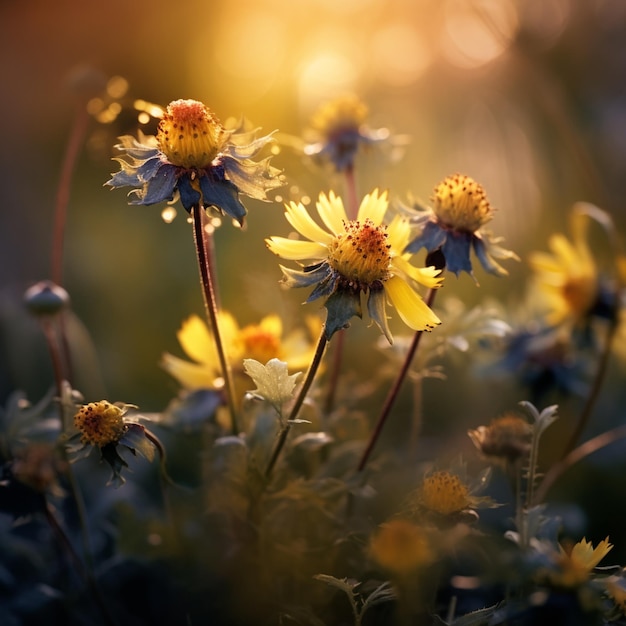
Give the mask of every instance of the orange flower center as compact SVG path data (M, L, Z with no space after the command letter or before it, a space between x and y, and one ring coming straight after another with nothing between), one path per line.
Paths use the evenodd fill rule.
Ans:
M328 247L329 251L328 261L331 267L335 270L353 287L365 288L370 287L376 282L386 280L388 276L388 270L391 259L390 249L391 245L387 243L386 226L376 226L369 218L363 222L357 221L344 222L345 233L340 234L335 237Z
M81 407L74 417L74 425L82 434L81 441L86 444L90 444L94 446L100 447L119 441L125 430L125 426L123 418L124 412L121 408L112 404L107 401L99 401L90 403Z
M257 325L250 325L241 330L240 335L245 347L244 351L247 358L252 358L264 364L272 358L277 358L280 350L280 338Z
M421 490L420 497L420 501L423 506L429 510L445 515L459 512L467 508L470 503L468 489L457 476L444 471L439 471L425 478Z
M435 189L433 199L434 205L433 209L440 222L445 226L458 231L474 233L483 225L492 219L493 210L488 201L483 187L467 175L456 174L445 178Z
M226 137L226 133L220 122L203 103L193 100L177 100L169 104L163 117L159 123L157 133L157 143L159 149L173 165L188 168L203 168L208 166L220 152L224 145Z

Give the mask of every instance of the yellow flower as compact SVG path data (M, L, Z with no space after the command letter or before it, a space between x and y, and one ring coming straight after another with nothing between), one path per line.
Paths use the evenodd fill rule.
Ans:
M448 515L457 513L471 507L474 503L475 499L471 497L468 487L463 483L459 477L446 471L438 471L426 477L425 477L418 493L418 503L424 508L430 511L444 515Z
M561 587L572 588L579 586L587 581L592 571L614 546L608 542L608 536L595 547L584 538L572 547L565 548L559 544L560 552L555 559L558 570L550 572L549 579L553 584Z
M369 551L371 558L380 566L393 574L404 576L429 565L434 561L434 555L428 535L421 527L407 520L401 519L395 519L380 525L378 530L370 540Z
M237 385L242 395L250 383L243 369L243 359L253 359L264 364L272 358L287 362L290 370L303 370L307 368L314 353L314 348L303 330L295 330L283 337L282 320L276 315L268 315L258 323L240 328L232 315L226 312L221 312L218 317L226 354L232 366ZM161 366L185 388L189 390L220 387L222 383L221 376L221 368L212 334L203 320L196 315L192 315L183 324L177 335L178 340L185 353L193 362L188 361L167 353L162 356ZM308 322L312 333L316 323L312 317Z
M539 304L547 310L547 322L552 325L564 323L575 324L585 319L592 311L599 297L599 283L596 265L586 239L586 223L579 219L573 222L573 241L569 240L561 233L553 234L548 243L551 253L535 252L530 255L529 264L535 275L534 283L539 300Z
M383 222L388 206L387 193L376 190L362 199L356 220L348 219L341 199L331 191L328 196L322 193L316 205L318 214L327 230L317 224L303 205L292 202L286 206L286 217L294 229L310 241L273 237L266 240L269 249L278 256L293 261L301 260L312 262L300 271L281 266L284 276L284 284L290 287L316 286L306 302L326 296L327 319L325 328L328 340L338 330L347 326L351 316L362 316L361 293L367 294L368 313L391 343L392 337L388 326L386 309L387 299L393 304L402 320L413 330L428 330L439 324L440 320L423 301L415 289L415 282L433 289L439 287L442 280L436 267L418 268L409 263L410 254L403 252L409 240L410 230L408 222L397 215L388 226Z

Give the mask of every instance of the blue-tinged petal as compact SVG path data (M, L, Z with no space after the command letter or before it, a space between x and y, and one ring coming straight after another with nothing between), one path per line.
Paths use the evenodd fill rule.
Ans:
M186 174L181 176L178 183L178 189L181 202L186 210L190 212L192 208L200 203L201 195L199 191L193 186L189 175Z
M443 245L449 235L448 231L442 228L436 222L428 221L424 227L421 233L408 244L404 252L414 253L425 247L429 253Z
M354 316L362 317L362 311L359 291L349 291L341 289L334 292L325 303L327 311L327 317L324 329L326 339L330 340L335 332L349 326L350 319Z
M336 291L337 284L341 276L334 271L330 271L327 277L320 281L306 300L307 303L311 302L320 297L325 297L330 295Z
M153 177L148 181L144 183L143 188L137 195L137 199L130 202L132 204L151 205L166 200L171 200L173 196L176 184L176 168L171 165L163 165Z
M473 247L477 257L485 270L495 275L500 277L508 275L508 271L495 261L490 254L486 245L482 238L477 237L473 237Z
M258 162L247 159L243 161L239 161L233 158L223 156L221 160L224 170L226 179L232 182L239 191L250 197L264 201L270 201L267 197L267 192L278 187L283 186L285 182L278 169L271 166L269 162L271 157L268 157Z
M458 276L460 272L465 271L472 276L472 267L470 257L471 234L467 233L458 233L450 231L442 248L447 270L454 273Z
M228 180L217 180L213 179L207 175L201 175L199 180L205 206L213 206L237 221L239 224L243 224L244 218L248 211L239 200L237 187Z
M156 156L148 159L136 168L136 175L139 181L143 183L152 179L159 171L162 165L172 165L165 163L160 156Z
M370 317L378 326L389 342L390 344L394 342L387 322L386 305L386 297L384 289L370 289L369 296L367 301L368 313Z
M288 287L293 288L308 287L318 283L326 279L331 272L330 267L325 263L316 265L314 269L309 271L308 268L301 270L296 270L285 267L281 265L280 267L283 274L283 279L282 283Z
M111 179L104 184L115 189L128 186L133 187L138 187L142 186L142 182L138 178L136 169L130 167L125 161L118 159L119 162L122 168L119 172L112 174Z

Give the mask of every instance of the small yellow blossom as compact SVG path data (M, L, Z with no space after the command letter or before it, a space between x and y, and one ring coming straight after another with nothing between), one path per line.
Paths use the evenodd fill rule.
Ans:
M475 500L470 495L468 487L463 483L459 477L446 471L438 471L426 477L425 477L418 493L418 503L424 508L430 511L443 515L448 515L459 512L471 507Z
M434 560L435 556L427 534L421 527L405 519L395 519L380 525L378 530L370 540L369 551L371 557L378 565L395 575L404 576L422 568L429 566Z
M560 552L555 558L556 570L549 573L548 578L552 584L560 587L575 588L587 581L592 571L608 553L614 547L606 537L595 547L584 538L573 546L564 547L560 545Z
M81 443L87 444L101 448L109 444L118 442L126 430L124 419L125 409L104 400L97 402L92 402L82 406L74 416L74 425L81 434Z

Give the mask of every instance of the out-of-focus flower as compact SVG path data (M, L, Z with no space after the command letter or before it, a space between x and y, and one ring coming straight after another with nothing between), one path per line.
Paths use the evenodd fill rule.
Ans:
M268 315L257 324L253 324L240 328L233 316L226 312L219 312L218 317L225 351L233 369L237 390L241 396L250 385L250 381L243 368L243 359L253 359L261 363L265 363L274 358L286 362L291 371L306 370L316 349L306 331L298 328L283 337L282 320L276 315ZM194 362L186 361L166 352L162 357L161 366L187 390L211 389L222 386L221 370L214 339L205 322L198 316L192 315L183 324L177 335L178 340L184 351ZM308 322L310 334L314 334L322 327L317 319L309 318Z
M252 160L265 145L272 140L271 135L256 138L256 130L246 132L241 129L226 129L212 112L203 103L193 100L176 100L169 104L160 121L156 137L140 134L138 140L131 136L123 136L116 147L125 155L116 159L122 167L106 184L114 188L133 186L131 204L149 205L178 198L189 213L194 206L214 209L229 216L241 224L247 211L239 199L240 193L259 200L268 200L266 192L284 184L278 170L269 165L269 157L257 162Z
M531 444L532 428L528 421L521 416L511 413L495 418L489 426L480 426L476 429L468 431L468 435L476 447L485 457L496 460L514 462L529 453Z
M467 175L456 174L447 177L435 187L432 207L415 205L412 210L407 208L413 215L412 221L421 231L408 245L405 251L416 252L425 247L429 254L439 249L444 256L447 269L457 275L463 271L473 276L473 272L470 254L472 248L486 271L499 276L508 275L507 270L497 263L495 259L518 259L516 254L498 245L502 239L494 237L489 231L483 229L484 225L492 219L494 211L489 202L482 186Z
M570 589L575 588L585 583L589 578L592 571L608 553L613 547L606 537L595 547L584 538L576 544L565 547L559 544L559 553L554 555L554 569L547 572L546 576L550 583L556 586Z
M423 528L407 520L398 518L389 521L380 525L377 531L370 540L369 551L371 558L381 567L393 574L402 577L429 566L433 563L435 556L429 535Z
M368 313L391 343L392 339L387 320L387 298L393 304L402 320L413 330L428 330L439 324L440 320L424 302L415 289L415 282L433 289L439 287L442 280L436 267L418 268L409 263L410 254L404 252L410 233L408 222L397 215L388 226L383 221L388 207L387 192L381 194L376 190L362 199L356 220L348 219L341 199L332 192L327 196L322 193L316 205L317 211L328 231L319 226L312 218L303 205L292 202L286 206L286 217L292 226L309 241L272 237L266 240L269 250L284 259L312 261L301 270L295 270L280 266L284 276L283 283L289 287L315 287L306 302L326 296L325 306L328 312L325 329L328 340L338 330L347 326L352 316L362 317L361 293L367 294Z
M66 471L66 464L59 454L58 448L54 445L49 443L30 443L17 451L11 466L11 472L15 479L39 493L51 492L58 494L62 492L57 480L61 474Z
M352 168L359 149L386 142L392 139L388 128L372 129L366 123L369 112L366 104L353 94L345 94L333 100L323 103L312 116L308 133L311 139L305 146L304 150L306 154L322 161L330 162L337 171L341 172Z
M607 289L601 280L600 274L587 240L587 235L589 220L584 216L573 212L571 221L572 237L571 241L560 233L552 234L548 243L551 252L533 252L529 258L529 264L534 273L532 297L536 300L536 306L545 313L546 323L551 326L563 325L568 328L584 326L592 315L606 316L616 298L614 290Z
M121 474L123 468L129 465L119 454L118 447L124 447L134 455L138 453L150 461L154 459L156 449L162 456L163 452L157 439L142 425L127 418L126 414L130 408L137 408L133 405L121 403L111 403L105 400L101 400L80 406L74 416L74 425L80 436L80 441L78 445L70 445L70 452L80 453L77 458L88 455L94 448L98 449L102 459L109 464L113 472L111 479L108 484L113 483L116 487L122 485L125 481Z
M416 503L421 510L441 516L453 516L465 511L474 509L490 500L473 496L469 486L457 475L447 471L442 470L426 475L416 493Z

